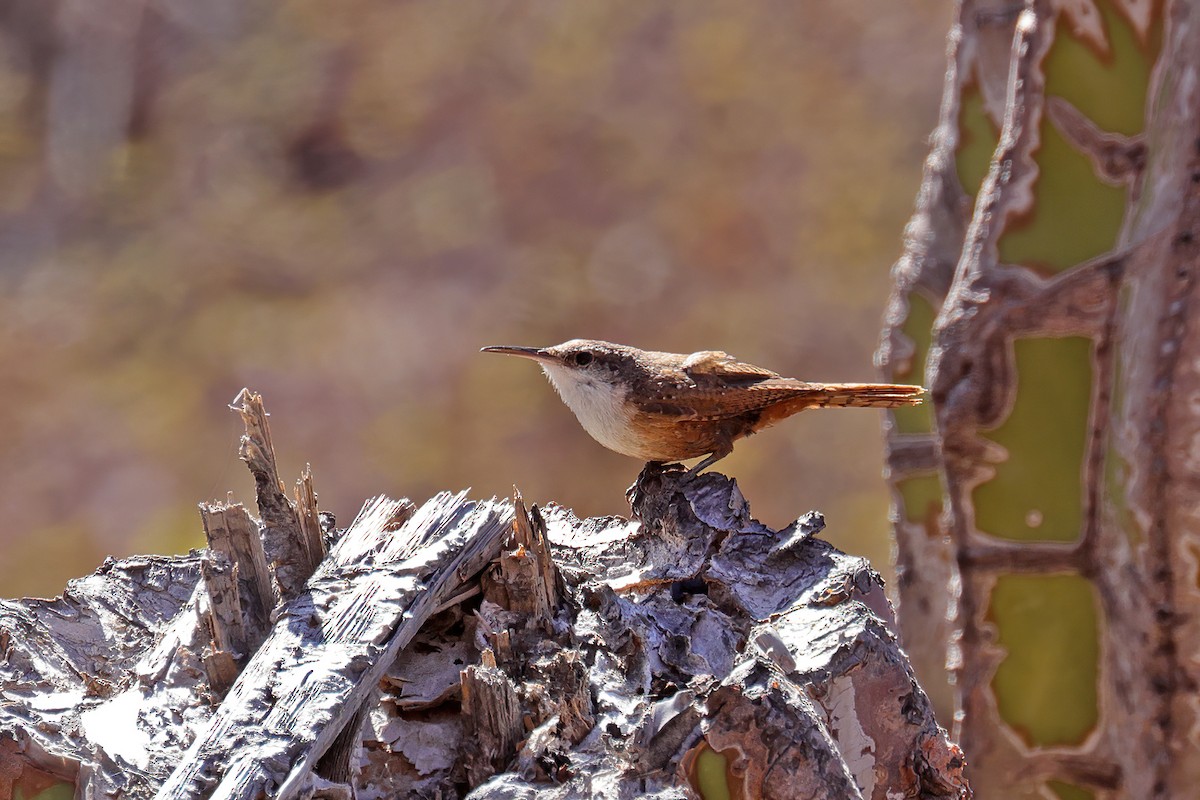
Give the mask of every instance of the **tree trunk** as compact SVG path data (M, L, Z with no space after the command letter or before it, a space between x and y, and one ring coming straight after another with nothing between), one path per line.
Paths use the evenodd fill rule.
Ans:
M71 584L62 599L0 602L0 637L7 657L0 669L0 800L31 795L56 778L74 783L77 796L134 798L351 796L513 798L663 797L967 798L963 757L941 728L890 628L891 613L878 576L864 560L844 555L816 537L824 521L813 511L777 532L754 520L734 480L648 466L633 493L633 518L578 519L567 510L441 493L417 509L406 501L372 500L309 576L301 576L302 555L324 547L298 523L283 492L257 489L274 522L253 522L239 506L203 507L211 549L199 555L119 561ZM247 461L255 475L277 475L259 398L245 395ZM263 541L297 558L272 560L261 575ZM305 516L317 518L310 480L298 497Z
M1198 723L1192 697L1198 669L1196 553L1200 523L1194 452L1200 421L1197 330L1190 321L1200 252L1200 8L1194 0L1161 4L1062 5L1030 1L1017 17L972 1L960 4L942 117L890 307L880 359L888 376L898 378L927 364L934 419L896 416L890 432L900 546L902 627L909 652L938 652L954 669L963 740L981 796L1165 798L1193 795L1200 762L1187 737ZM964 191L987 119L1003 124L968 226ZM1012 29L1002 115L998 115L997 41ZM927 684L938 687L933 660L917 665Z

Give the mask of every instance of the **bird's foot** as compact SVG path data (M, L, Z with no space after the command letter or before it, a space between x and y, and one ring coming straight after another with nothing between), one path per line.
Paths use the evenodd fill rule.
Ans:
M686 480L691 475L681 463L666 463L655 461L649 461L645 465L633 483L626 491L625 496L631 507L634 517L639 517L639 511L650 492L659 488L665 477L680 475Z

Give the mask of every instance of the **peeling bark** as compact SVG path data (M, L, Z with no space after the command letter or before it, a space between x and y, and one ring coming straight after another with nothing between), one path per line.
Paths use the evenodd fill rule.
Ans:
M637 483L634 518L579 519L564 509L440 494L415 511L404 501L373 500L299 591L271 614L269 631L241 668L240 640L262 581L240 573L256 557L233 545L174 559L127 559L71 584L63 599L0 602L0 639L8 656L0 667L0 787L30 787L52 774L75 782L82 797L469 797L473 798L696 797L698 763L724 763L726 787L738 797L967 798L962 756L940 727L895 638L880 579L864 560L845 555L815 537L825 523L813 512L778 532L755 521L735 482L716 473L693 476L670 468L648 470ZM213 531L229 531L217 522L249 518L232 505L204 517Z
M984 0L962 0L951 40L951 61L942 113L903 260L897 265L880 361L892 380L912 367L915 348L903 332L915 297L936 311L927 365L936 427L930 433L891 434L889 460L895 481L923 480L919 501L941 489L941 509L920 519L896 491L904 641L918 659L940 651L953 671L960 732L978 783L1024 796L1047 793L1050 780L1105 799L1191 797L1200 771L1191 742L1200 723L1193 689L1200 680L1200 631L1195 563L1200 529L1196 456L1200 342L1194 322L1200 260L1200 8L1194 0L1008 4L1006 60L981 61L984 7L1000 8ZM1039 397L1037 373L1019 374L1018 347L1061 336L1090 340L1087 364L1058 362L1064 370L1085 365L1091 384L1086 404L1071 405L1083 451L1042 496L1079 498L1057 531L1043 530L1037 492L1004 489L996 478L1038 458L1037 441L1018 444L1018 403ZM1079 199L1105 182L1123 188L1124 214L1105 252L1075 265L1049 255L1055 235L1067 242L1077 231L1051 232L1037 250L1005 247L1032 222L1064 201L1050 187L1068 185ZM1066 623L1054 643L1080 642L1021 674L1029 690L1010 679L1024 653L1048 650L1033 635L1003 621L1002 582L1046 585L1065 576L1092 595L1083 620ZM968 227L955 159L964 105L973 93L978 80L991 120L1004 123ZM1110 133L1061 96L1065 69L1083 85L1112 87L1114 107L1146 93L1141 131L1134 136ZM1033 730L1015 698L1050 684L1076 665L1086 691L1043 716L1077 720L1071 730ZM1063 180L1066 160L1051 153L1056 132L1090 163L1098 181ZM1053 58L1083 40L1093 52L1094 64L1069 67ZM1027 524L1005 523L994 511L1028 502ZM1115 48L1130 34L1142 44L1117 55ZM932 684L936 664L925 662L917 671ZM1137 64L1143 56L1154 60L1147 82ZM1042 609L1064 602L1045 591ZM1005 74L1008 88L998 96L994 89Z

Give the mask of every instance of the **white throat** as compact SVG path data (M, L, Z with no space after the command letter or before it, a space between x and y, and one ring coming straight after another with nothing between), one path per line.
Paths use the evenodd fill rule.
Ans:
M621 454L639 458L643 457L638 448L638 441L632 430L632 412L625 403L625 390L590 374L554 364L542 363L542 368L563 401L575 415L584 429L602 445Z

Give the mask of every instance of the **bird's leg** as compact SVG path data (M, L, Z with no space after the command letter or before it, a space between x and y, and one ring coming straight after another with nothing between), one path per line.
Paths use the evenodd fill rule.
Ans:
M637 477L636 482L640 484L643 481L654 474L663 471L667 463L660 461L647 461Z
M647 461L634 482L626 491L626 498L633 504L637 504L645 494L647 486L654 481L661 481L667 473L683 473L679 480L684 481L690 479L690 474L683 465L677 462Z
M688 470L689 477L693 477L708 467L727 456L732 452L732 445L728 445L716 451Z
M643 485L648 479L657 473L661 472L664 466L664 462L654 461L648 461L638 475L632 485L628 487L625 494L627 499L632 506L639 504L643 494Z

